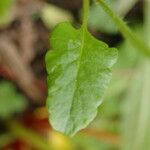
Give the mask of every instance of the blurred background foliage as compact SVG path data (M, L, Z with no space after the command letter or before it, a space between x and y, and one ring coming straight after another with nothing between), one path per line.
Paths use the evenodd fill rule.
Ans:
M7 26L7 24L9 24L12 20L11 12L12 8L15 3L15 0L4 0L6 1L2 0L0 2L0 26Z
M57 23L65 21L70 21L74 26L79 27L81 23L81 16L82 0L0 0L0 149L5 150L11 149L18 150L32 150L36 149L55 150L150 150L150 131L149 127L150 123L150 114L149 103L150 94L149 61L145 58L131 45L129 41L124 40L113 23L101 8L95 1L91 1L91 5L89 17L89 29L95 37L106 42L111 46L117 47L119 52L119 59L113 70L113 77L109 87L105 95L105 99L99 108L97 117L89 126L74 137L70 139L57 132L53 131L48 122L47 115L47 110L45 107L45 101L47 93L46 80L46 76L44 60L45 54L50 47L49 38L52 30ZM108 5L121 17L125 19L126 23L140 36L148 41L146 34L150 35L150 31L145 26L145 21L150 27L150 16L148 8L150 2L137 0L107 0ZM146 20L144 11L146 13Z
M0 96L1 98L0 105L1 103L0 108L0 118L5 119L9 119L7 118L13 117L11 116L15 113L19 113L22 112L25 108L26 107L26 103L27 103L25 99L21 94L17 92L14 86L10 83L6 81L2 81L1 83L0 90Z

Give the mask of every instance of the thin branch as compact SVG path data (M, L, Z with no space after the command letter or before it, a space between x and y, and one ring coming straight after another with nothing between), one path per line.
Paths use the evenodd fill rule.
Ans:
M31 69L24 61L20 56L16 47L13 43L8 37L2 36L0 38L0 57L2 58L3 64L5 64L9 70L8 71L12 73L15 78L15 80L20 87L31 99L35 100L39 100L43 99L44 96L42 92L39 88L36 83L37 83L36 77L34 75Z
M24 59L24 61L29 62L31 62L32 61L34 57L36 52L34 48L34 46L37 36L36 38L36 34L34 30L34 25L30 17L30 16L25 15L21 17L21 21L20 34L21 34L20 37L21 37L20 39L21 55L22 59Z

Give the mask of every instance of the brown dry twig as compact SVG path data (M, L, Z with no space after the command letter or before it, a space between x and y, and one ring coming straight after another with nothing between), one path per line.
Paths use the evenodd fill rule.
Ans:
M21 39L20 40L20 44L22 59L24 59L24 61L29 62L31 62L33 59L35 55L35 51L34 46L36 39L36 34L34 30L34 25L30 17L26 16L24 16L24 18L23 16L21 20L20 35Z
M42 92L39 87L38 87L36 83L37 83L36 77L34 75L31 69L24 61L20 56L18 52L17 53L17 48L14 44L9 38L4 35L3 37L1 34L0 39L0 55L1 61L2 61L4 65L5 63L7 70L8 68L8 72L12 72L11 73L14 77L14 79L18 85L31 99L35 100L39 100L43 99L44 96Z
M38 37L36 36L38 36L35 30L34 23L32 16L34 14L38 12L39 12L43 5L43 3L41 1L37 0L38 1L30 0L29 1L23 0L19 0L17 4L15 6L13 10L14 18L15 19L19 20L21 24L20 25L18 29L17 29L19 34L16 36L20 36L19 37L20 53L22 57L23 60L29 63L33 60L33 59L36 54L36 50L34 49L35 43Z

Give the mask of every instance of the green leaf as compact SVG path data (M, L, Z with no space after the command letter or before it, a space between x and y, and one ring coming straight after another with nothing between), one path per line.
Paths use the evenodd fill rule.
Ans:
M52 125L55 129L67 135L72 136L78 131L84 128L95 118L97 111L98 106L100 105L104 96L105 91L111 78L111 68L117 60L117 50L113 48L109 48L106 44L94 38L83 26L79 29L75 29L68 23L62 23L57 26L54 30L52 34L51 41L51 45L53 50L48 52L46 57L46 61L48 76L48 87L49 85L47 104L49 112L49 118Z
M23 111L25 108L27 103L26 102L24 97L18 93L16 91L15 87L11 84L8 82L4 81L0 83L0 118L7 119L7 118L12 116L14 114L12 113L17 113Z

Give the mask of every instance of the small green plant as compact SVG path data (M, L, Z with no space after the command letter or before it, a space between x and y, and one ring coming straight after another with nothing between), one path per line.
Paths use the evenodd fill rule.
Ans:
M104 96L105 91L111 78L111 68L115 63L117 59L117 50L114 48L110 48L104 43L95 39L87 30L87 24L89 8L89 0L83 0L83 23L81 28L77 29L73 28L69 23L62 23L57 26L56 27L53 32L51 38L52 51L49 51L46 56L46 61L48 76L48 92L47 105L49 113L49 119L54 129L63 133L70 136L74 135L75 133L84 128L93 120L96 115L97 109L101 103ZM124 37L128 40L143 54L148 57L150 57L150 50L146 43L141 40L126 24L119 16L114 13L104 0L97 0L97 4L99 4L108 15L113 22Z

